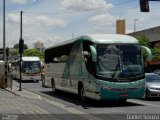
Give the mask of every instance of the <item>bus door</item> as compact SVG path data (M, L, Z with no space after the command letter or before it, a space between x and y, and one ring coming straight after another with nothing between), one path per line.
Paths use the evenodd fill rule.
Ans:
M93 43L89 41L83 41L82 45L83 44L82 60L83 64L82 62L83 66L83 81L85 82L87 91L93 92L94 90L95 92L94 84L95 68L95 63L92 59L92 54L91 49L90 47Z
M90 93L94 93L95 91L94 79L95 80L94 78L95 74L95 64L92 60L92 58L90 52L91 51L84 51L84 57L83 55L84 61L83 59L84 63L83 74L82 78L84 83L86 87L86 90Z
M70 85L73 86L71 87L76 89L78 84L78 82L81 78L82 74L81 68L82 64L81 65L82 61L82 53L81 55L82 51L82 46L81 41L77 41L74 45L70 53L69 61L70 77Z

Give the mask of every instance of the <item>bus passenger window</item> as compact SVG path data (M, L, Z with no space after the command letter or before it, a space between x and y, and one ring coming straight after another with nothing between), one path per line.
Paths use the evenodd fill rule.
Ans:
M54 57L53 61L54 63L58 63L62 62L62 63L67 61L68 60L68 56L66 55L62 55L59 57Z
M59 61L57 57L54 57L53 62L56 63Z
M60 62L66 62L68 60L68 56L66 55L62 55L60 58Z

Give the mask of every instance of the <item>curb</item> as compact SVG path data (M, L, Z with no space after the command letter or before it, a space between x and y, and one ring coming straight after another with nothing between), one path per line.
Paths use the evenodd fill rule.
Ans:
M31 99L42 99L40 95L36 94L37 93L31 92L32 91L26 90L25 88L24 91L27 93L26 95L24 95L25 93L23 94L23 93L22 94L17 92L17 91L14 91L8 88L5 88L4 90L8 91L9 92L17 96L19 96L24 98L31 98ZM33 97L33 96L36 96L36 97ZM31 94L29 95L29 94ZM30 95L32 95L30 96ZM27 95L28 94L28 95ZM32 97L31 96L32 96Z
M17 96L21 96L20 95L13 91L7 88L5 88L5 90Z

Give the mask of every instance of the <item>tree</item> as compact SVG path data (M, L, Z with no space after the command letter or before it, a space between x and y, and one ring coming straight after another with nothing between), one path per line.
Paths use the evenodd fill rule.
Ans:
M139 37L138 38L140 45L148 47L150 46L149 38L147 36L143 35Z
M150 46L149 39L147 36L143 35L137 38L139 40L139 44L142 46L150 47L148 46ZM147 52L146 54L145 50L142 49L142 53L145 59L147 58Z
M160 48L153 48L152 51L153 56L153 60L158 61L160 60Z
M12 47L15 49L19 49L19 42L18 44L16 44ZM28 47L25 43L23 47L25 51L25 49L28 49Z
M160 60L160 48L150 48L152 52L153 57L153 61L157 61ZM138 38L140 45L148 47L150 46L149 39L149 38L143 35L144 36L141 36ZM144 51L142 51L144 56L146 57L146 55Z
M16 51L10 51L10 55L12 56L17 55L19 54L18 50L14 50Z
M36 56L40 58L40 59L44 58L44 53L41 52L36 49L28 49L24 50L24 51L23 55L26 56Z

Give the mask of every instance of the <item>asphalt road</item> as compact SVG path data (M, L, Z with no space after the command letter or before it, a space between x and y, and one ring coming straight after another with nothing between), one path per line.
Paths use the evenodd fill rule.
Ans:
M131 119L131 120L139 118L140 119L149 119L147 120L154 119L160 119L160 99L151 99L147 100L139 99L130 99L125 103L121 103L117 101L97 101L89 99L84 103L79 100L77 95L60 91L56 91L56 94L53 94L51 88L47 88L41 87L41 81L37 83L35 82L23 82L22 84L23 88L21 89L25 89L33 92L40 95L43 99L44 102L34 101L33 100L34 103L47 111L52 114L60 114L65 118L70 117L70 115L78 114L79 115L84 118L90 119L97 119L104 120L107 118L111 120L114 119L124 120ZM75 116L75 119L78 119L77 116ZM18 85L17 82L16 85Z

